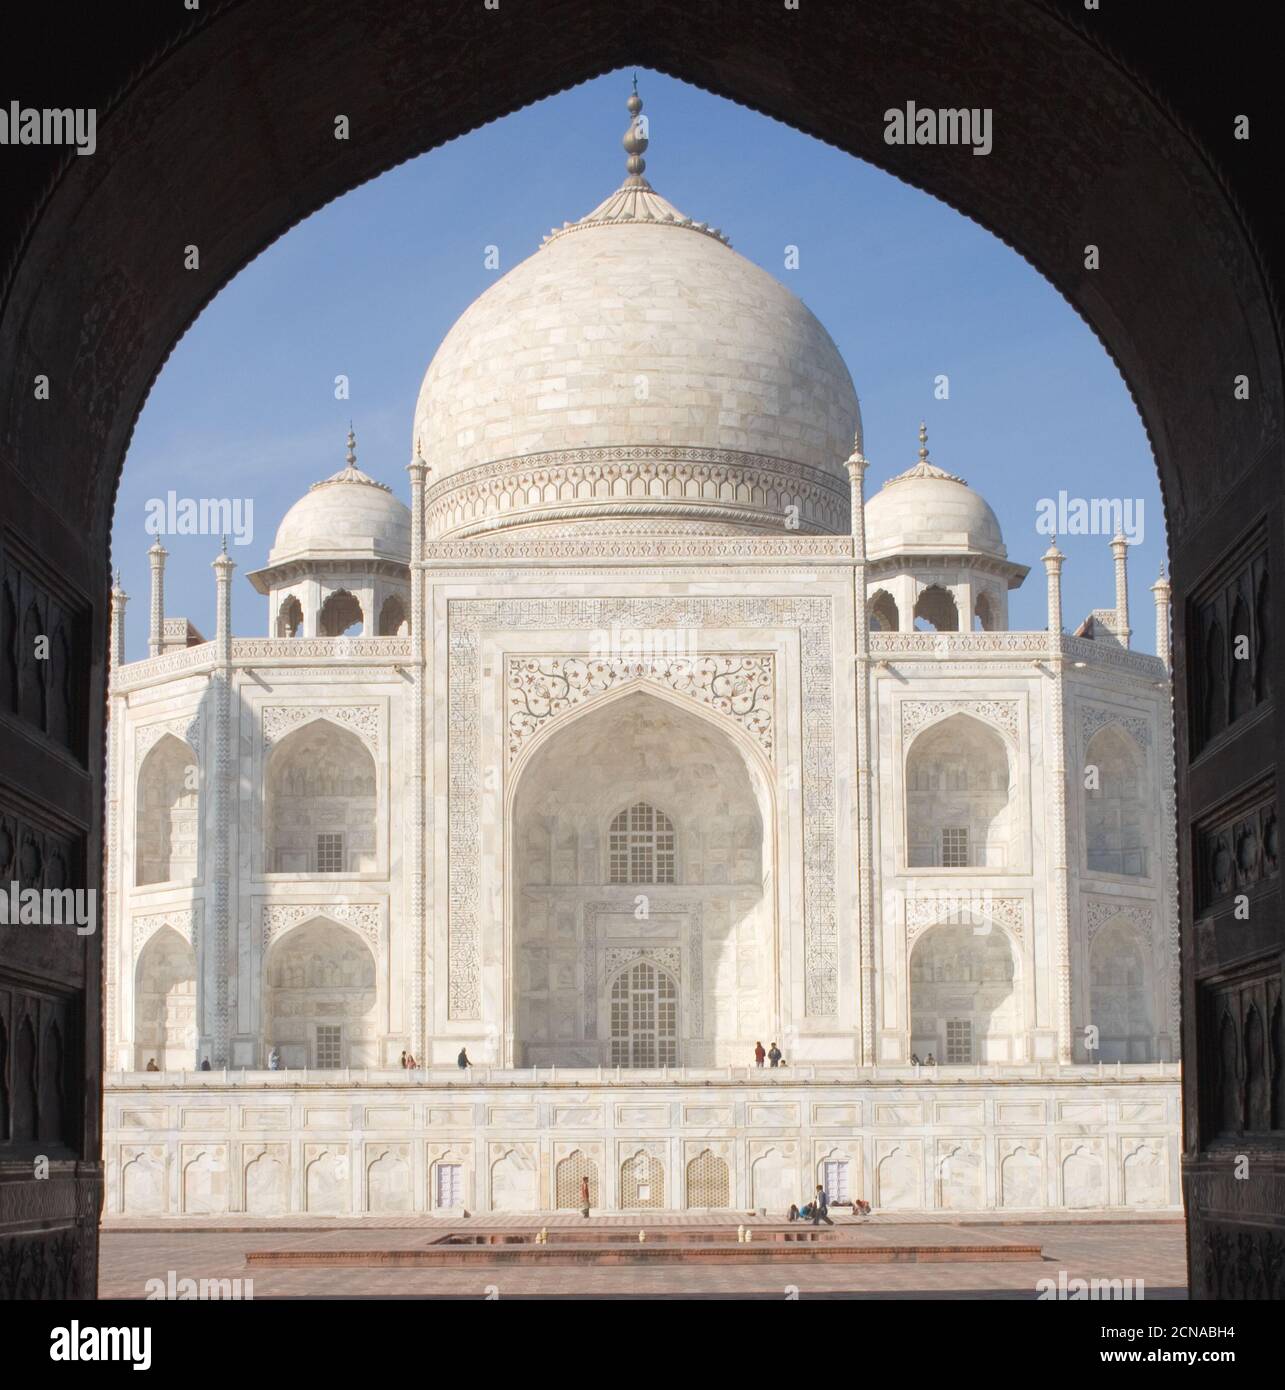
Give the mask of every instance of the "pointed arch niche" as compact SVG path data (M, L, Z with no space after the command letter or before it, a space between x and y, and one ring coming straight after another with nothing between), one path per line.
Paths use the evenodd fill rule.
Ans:
M134 1062L136 1070L144 1072L152 1059L161 1071L192 1070L197 1066L198 1027L197 1022L197 974L195 953L192 944L172 926L165 923L152 933L139 952L134 974Z
M360 736L321 715L281 737L268 754L264 780L263 844L266 873L347 876L377 872L379 857L377 814L378 775L375 759Z
M283 1067L325 1069L375 1065L379 1062L377 963L369 944L358 932L321 914L276 936L269 945L264 964L263 1016L265 1057L274 1047L279 1050Z
M765 761L733 724L683 698L639 685L559 716L526 748L514 766L507 823L509 979L505 980L515 1065L715 1065L742 1055L771 1025L777 989L773 798ZM621 839L621 826L647 825L665 853L633 857ZM621 1010L646 1011L656 1046L636 1042Z
M199 830L199 774L196 756L189 745L171 733L164 734L149 751L138 769L136 800L135 881L137 886L194 879L197 875Z

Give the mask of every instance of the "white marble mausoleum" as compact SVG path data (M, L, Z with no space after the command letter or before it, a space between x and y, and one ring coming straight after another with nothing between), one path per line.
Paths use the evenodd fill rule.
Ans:
M125 594L113 593L106 941L108 1211L136 1215L527 1211L577 1205L582 1175L605 1210L783 1208L815 1185L895 1211L1172 1209L1178 1205L1178 935L1166 582L1153 585L1158 657L1132 650L1125 539L1103 542L1105 606L1065 634L1056 542L1042 556L1047 625L1011 631L1008 595L1028 578L985 500L920 446L886 468L867 463L854 384L823 325L783 284L656 194L645 178L635 95L624 186L501 278L460 317L431 360L414 413L407 507L393 463L335 459L286 514L252 583L265 600L264 635L236 637L229 626L233 559L214 559L218 619L212 641L164 608L164 546L153 545L148 658L124 661ZM755 1043L780 1046L782 1067L754 1067Z

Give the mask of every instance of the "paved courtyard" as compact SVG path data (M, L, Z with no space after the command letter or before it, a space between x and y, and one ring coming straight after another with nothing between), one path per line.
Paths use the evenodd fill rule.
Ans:
M351 1221L258 1223L256 1229L244 1229L244 1218L210 1222L207 1230L179 1230L155 1221L105 1227L102 1238L100 1296L116 1298L143 1298L149 1278L252 1279L254 1298L364 1297L527 1298L715 1297L742 1298L821 1297L1035 1299L1038 1280L1080 1277L1143 1280L1147 1299L1186 1297L1185 1241L1181 1222L1082 1222L1059 1220L1038 1223L909 1221L880 1218L858 1225L839 1218L842 1240L881 1245L1039 1245L1040 1259L989 1261L974 1254L958 1262L875 1264L670 1264L654 1266L569 1264L424 1269L351 1267L311 1268L246 1265L246 1252L397 1250L420 1248L454 1232L548 1225L555 1240L558 1227L637 1228L638 1219L607 1215L584 1223L578 1215L549 1213L533 1217L449 1222L420 1218L359 1225ZM676 1225L736 1225L744 1218L654 1217L645 1224L653 1230ZM765 1227L778 1224L751 1219L746 1224Z

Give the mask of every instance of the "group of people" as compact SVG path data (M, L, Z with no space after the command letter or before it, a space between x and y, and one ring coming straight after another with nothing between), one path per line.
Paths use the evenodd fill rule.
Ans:
M801 1207L792 1203L787 1212L787 1221L810 1220L816 1225L823 1221L829 1225L835 1225L829 1215L829 1197L823 1186L818 1184L812 1199ZM869 1217L871 1210L870 1203L858 1198L851 1203L854 1218Z
M783 1055L775 1041L772 1042L770 1049L765 1050L761 1041L757 1041L754 1050L756 1068L762 1068L766 1059L773 1069L783 1064Z
M933 1066L937 1065L936 1060L933 1054L929 1052L926 1058L921 1061L919 1057L916 1053L912 1053L910 1060L912 1065L918 1066L921 1065Z

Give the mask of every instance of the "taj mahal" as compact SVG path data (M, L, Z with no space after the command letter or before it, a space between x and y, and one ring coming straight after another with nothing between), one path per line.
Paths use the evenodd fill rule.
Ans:
M1102 538L1104 603L1067 634L1056 541L1037 557L1048 598L1045 626L1012 631L1008 601L1032 568L1010 555L994 511L907 422L905 455L879 467L865 458L858 396L837 347L810 309L711 225L682 214L648 183L638 95L630 96L624 184L584 217L562 225L464 311L435 352L418 395L406 468L347 449L314 464L262 564L238 580L227 547L213 557L213 638L165 609L165 546L152 546L147 658L125 662L126 594L113 590L105 908L105 1135L108 1213L153 1216L534 1212L578 1207L582 1178L598 1211L781 1210L820 1181L836 1204L864 1197L885 1212L1105 1213L1179 1208L1178 921L1167 581L1152 585L1156 657L1133 649L1126 538ZM264 601L262 636L231 632L231 586L247 579ZM754 1050L776 1044L782 1065L758 1068Z

